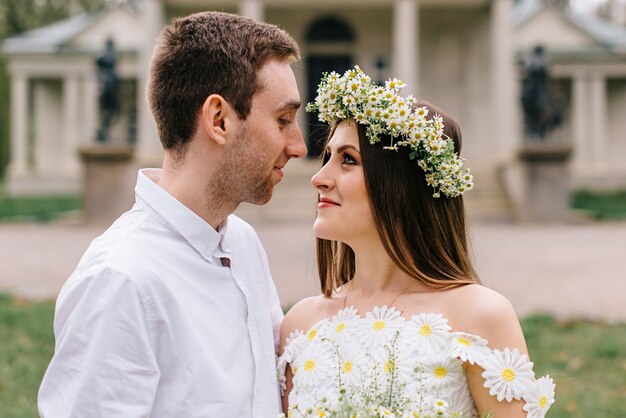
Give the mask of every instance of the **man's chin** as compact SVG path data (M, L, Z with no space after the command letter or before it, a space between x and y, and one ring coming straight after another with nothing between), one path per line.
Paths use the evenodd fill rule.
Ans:
M248 202L248 203L259 206L267 204L271 199L273 195L273 189L274 188L270 187L267 189L262 193L260 193Z

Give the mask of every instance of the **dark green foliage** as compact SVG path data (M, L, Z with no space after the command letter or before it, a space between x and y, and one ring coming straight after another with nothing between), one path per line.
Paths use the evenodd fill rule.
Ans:
M2 179L7 165L9 161L9 154L10 150L9 145L10 125L9 121L10 95L10 91L9 87L10 83L7 71L6 70L5 63L0 57L0 179Z
M571 201L571 206L576 209L581 209L592 213L595 218L600 220L619 219L626 219L626 191L602 192L582 191L578 191L572 194Z

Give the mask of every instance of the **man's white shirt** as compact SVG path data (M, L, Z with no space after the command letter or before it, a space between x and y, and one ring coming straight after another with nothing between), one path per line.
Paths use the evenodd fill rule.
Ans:
M56 340L55 353L40 387L38 403L40 413L43 418L69 417L274 417L279 411L275 356L282 313L265 254L257 235L247 223L232 215L219 227L219 232L158 186L159 170L149 169L139 171L136 189L136 202L132 209L121 217L101 236L94 240L60 293L57 301L54 326ZM223 265L222 259L230 260L230 268Z

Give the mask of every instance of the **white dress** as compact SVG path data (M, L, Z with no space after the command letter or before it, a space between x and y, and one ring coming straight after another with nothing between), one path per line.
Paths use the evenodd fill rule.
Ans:
M278 374L284 391L286 365L290 365L293 375L293 387L289 394L289 417L459 417L470 418L479 417L470 393L463 363L477 364L484 369L485 386L499 401L524 400L528 418L542 418L554 401L554 384L548 375L536 380L532 369L533 363L516 349L492 350L487 345L487 341L477 336L461 332L452 332L447 320L441 314L429 313L414 315L409 319L402 317L400 311L385 306L375 308L362 318L353 307L344 308L333 317L320 320L306 332L295 331L288 337L284 352L278 362Z

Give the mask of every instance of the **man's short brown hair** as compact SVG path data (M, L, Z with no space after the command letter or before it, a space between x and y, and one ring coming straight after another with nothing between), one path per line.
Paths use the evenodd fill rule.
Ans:
M150 77L147 88L147 100L156 123L159 136L164 148L182 155L186 145L191 139L197 128L199 111L207 97L212 94L219 94L232 105L241 119L245 119L250 112L253 94L259 89L257 71L271 58L281 58L291 60L300 60L300 52L296 41L283 30L271 24L257 22L247 18L231 14L216 12L203 12L175 19L163 29L156 44L150 65Z

